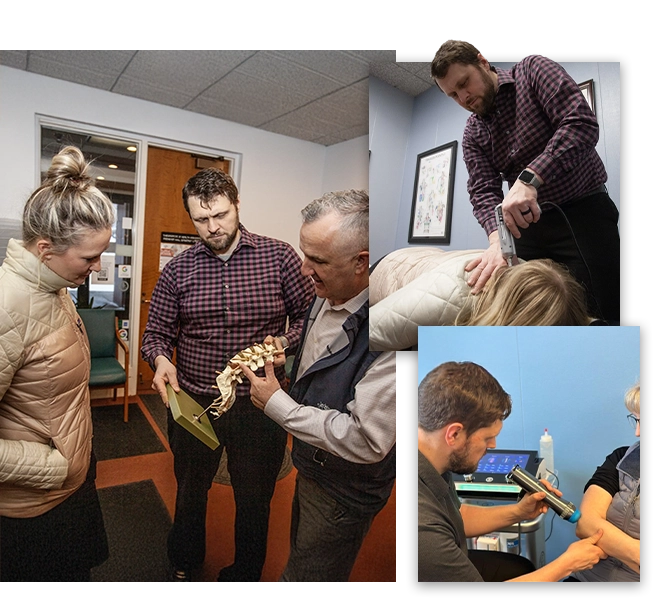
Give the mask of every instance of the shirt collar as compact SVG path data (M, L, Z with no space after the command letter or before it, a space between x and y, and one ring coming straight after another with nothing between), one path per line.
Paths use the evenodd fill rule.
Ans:
M368 298L369 291L367 287L358 294L352 298L341 304L337 305L331 306L327 300L326 301L327 309L329 310L338 311L345 310L352 314L358 311Z
M498 77L498 89L504 85L511 84L515 83L515 79L513 75L513 70L504 70L498 67L493 67L495 72Z
M470 118L474 118L485 123L490 123L495 116L498 103L501 101L502 95L501 88L504 86L515 85L515 80L512 70L504 70L498 67L490 67L496 73L498 78L497 93L495 99L495 109L489 114L483 117L473 113Z

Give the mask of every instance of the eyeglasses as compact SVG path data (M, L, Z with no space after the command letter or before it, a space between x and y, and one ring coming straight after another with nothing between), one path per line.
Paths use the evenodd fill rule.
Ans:
M635 429L636 429L640 422L640 419L636 417L632 414L627 414L627 418L631 426Z

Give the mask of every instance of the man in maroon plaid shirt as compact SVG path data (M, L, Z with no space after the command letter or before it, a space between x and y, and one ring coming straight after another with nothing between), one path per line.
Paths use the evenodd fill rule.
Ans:
M506 264L501 254L494 212L496 205L502 203L505 223L515 237L518 256L524 259L549 258L564 264L587 289L592 316L619 322L619 248L618 211L606 190L607 172L595 148L600 133L597 120L576 83L559 64L541 56L528 56L509 70L492 67L474 46L465 42L448 41L440 47L432 63L431 73L440 90L472 114L467 121L462 142L463 156L468 172L468 191L475 216L488 235L489 248L465 269L471 273L468 282L478 294L496 269ZM510 191L504 196L502 182L507 181Z
M184 203L201 240L166 264L154 289L142 345L142 356L155 370L153 386L167 405L166 384L185 391L206 408L220 393L214 388L216 376L236 353L256 343L271 340L280 350L287 346L293 349L299 344L306 311L314 296L313 281L301 274L301 258L288 243L249 232L239 221L239 195L233 180L219 169L202 170L189 180L183 190ZM175 422L168 410L168 433L177 484L176 510L168 541L168 552L174 580L191 580L191 573L203 563L205 555L207 496L225 449L236 507L234 563L220 571L218 581L258 581L265 561L270 502L284 455L287 433L252 404L249 397L249 383L237 385L235 403L227 413L211 421L221 445L213 451ZM285 379L284 367L278 367L277 376L281 382ZM171 361L176 348L176 365Z

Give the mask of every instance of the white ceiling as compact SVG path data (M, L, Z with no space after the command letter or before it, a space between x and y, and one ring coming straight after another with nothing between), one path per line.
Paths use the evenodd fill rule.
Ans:
M372 64L370 74L413 97L415 97L429 89L435 86L431 76L431 62L383 62Z
M404 65L419 65L423 63L402 63L401 68L391 64L396 60L395 50L343 51L140 51L128 50L106 51L15 51L1 50L0 64L31 72L255 127L268 131L328 146L368 134L368 81L370 66L374 75L414 96L423 91L423 77ZM378 63L391 63L387 67Z

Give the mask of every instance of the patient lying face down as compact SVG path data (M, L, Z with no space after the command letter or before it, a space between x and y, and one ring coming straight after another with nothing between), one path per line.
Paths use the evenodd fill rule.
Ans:
M413 349L417 343L417 326L453 325L584 326L596 321L587 313L586 292L564 267L548 259L531 260L511 267L505 266L497 270L481 293L475 296L467 284L464 266L471 256L470 251L448 252L436 249L438 255L412 248L398 250L384 258L373 270L370 281L370 349L375 350L398 350ZM421 274L411 280L405 264L409 257L411 268ZM421 270L416 259L422 259L426 265Z
M587 313L585 292L582 287L563 266L548 259L541 259L527 262L516 266L499 268L493 275L481 294L469 297L454 324L471 326L486 325L539 326L586 326L593 320Z

